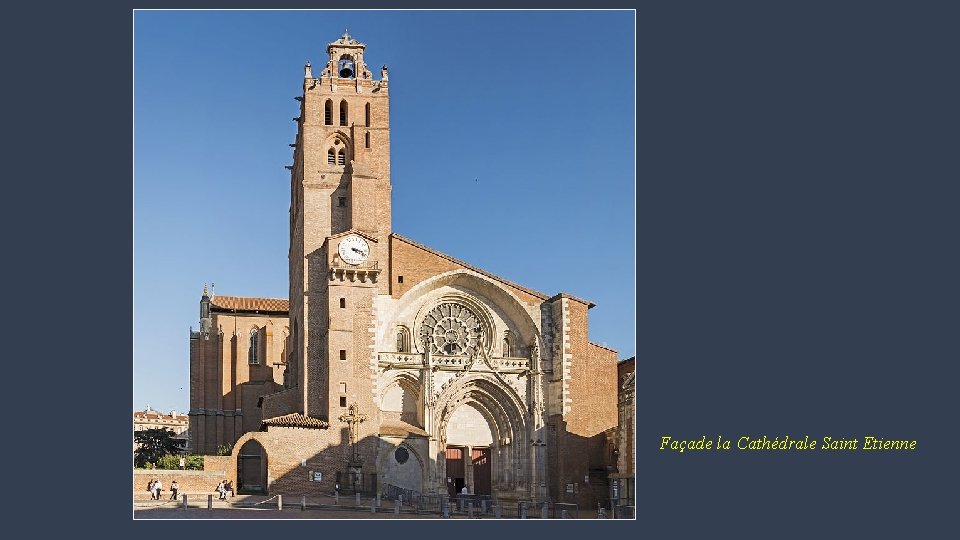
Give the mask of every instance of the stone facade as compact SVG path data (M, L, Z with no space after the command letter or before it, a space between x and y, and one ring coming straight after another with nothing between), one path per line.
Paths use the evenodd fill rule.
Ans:
M470 492L505 499L561 500L590 505L606 501L606 472L614 466L604 440L617 425L616 352L589 342L587 312L594 304L564 293L550 296L510 282L391 232L391 206L388 73L385 65L376 81L365 63L365 46L346 34L326 48L330 58L315 78L312 65L306 64L291 175L289 301L281 311L264 313L268 306L280 307L281 300L230 297L231 311L215 295L201 300L201 331L191 337L191 427L196 429L195 447L209 453L224 441L235 442L231 458L240 487L255 485L271 493L304 494L359 490L449 494L466 485ZM244 337L253 328L272 328L271 338L264 333L264 363L252 369L242 364Z

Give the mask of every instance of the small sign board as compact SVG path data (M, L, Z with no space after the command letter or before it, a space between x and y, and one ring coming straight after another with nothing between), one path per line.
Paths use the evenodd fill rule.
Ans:
M322 481L322 472L316 471L314 472L313 473L313 481L317 482Z
M566 492L569 493L574 493L574 484L567 484L566 487Z

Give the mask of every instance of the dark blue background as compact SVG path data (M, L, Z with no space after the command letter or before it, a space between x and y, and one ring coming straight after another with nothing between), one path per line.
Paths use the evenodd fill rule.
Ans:
M498 531L538 530L687 537L705 533L745 537L950 536L954 497L958 306L957 201L958 95L956 9L950 2L803 2L653 2L638 5L638 363L638 522L462 525L413 523L409 526L464 537ZM129 432L132 332L131 2L108 8L70 4L7 9L6 131L16 136L5 176L8 286L7 446L16 455L6 483L20 499L16 512L38 531L56 525L69 534L119 529L142 537L267 531L274 523L131 522ZM917 438L918 450L907 453L663 453L656 450L664 433L680 437L763 435ZM389 523L285 523L282 527L312 534L385 531ZM599 279L631 279L631 269L583 268Z

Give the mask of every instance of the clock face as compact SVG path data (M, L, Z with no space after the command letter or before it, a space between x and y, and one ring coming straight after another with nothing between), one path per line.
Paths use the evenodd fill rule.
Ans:
M356 265L366 260L370 252L368 243L362 237L354 235L350 235L341 240L338 248L338 252L342 260L348 264L352 265Z

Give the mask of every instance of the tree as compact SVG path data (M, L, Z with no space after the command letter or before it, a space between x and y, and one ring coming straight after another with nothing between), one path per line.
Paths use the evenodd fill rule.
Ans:
M135 431L134 436L137 447L134 452L135 464L136 467L142 467L148 463L157 463L164 455L177 453L178 449L177 443L173 438L175 434L173 431L165 428L155 428L141 431Z

